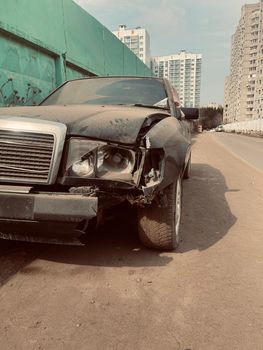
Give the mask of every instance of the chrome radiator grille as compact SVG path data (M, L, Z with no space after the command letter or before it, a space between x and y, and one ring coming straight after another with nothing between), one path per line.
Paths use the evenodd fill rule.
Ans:
M48 183L52 164L55 140L53 134L22 131L4 130L0 130L0 181L35 183Z

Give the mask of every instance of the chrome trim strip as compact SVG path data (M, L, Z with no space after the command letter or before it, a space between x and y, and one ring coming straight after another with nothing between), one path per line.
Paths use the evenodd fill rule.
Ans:
M0 193L17 193L26 194L31 192L32 187L24 186L16 186L4 185L0 185Z

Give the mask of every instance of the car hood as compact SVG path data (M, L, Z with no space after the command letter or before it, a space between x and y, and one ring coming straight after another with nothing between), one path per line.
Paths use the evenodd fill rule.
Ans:
M127 144L134 144L142 127L151 125L151 123L169 116L168 112L155 109L130 106L109 106L87 105L69 105L65 106L47 106L25 107L14 107L0 108L0 116L16 116L27 117L60 122L67 126L67 135L84 136L97 139L122 143Z

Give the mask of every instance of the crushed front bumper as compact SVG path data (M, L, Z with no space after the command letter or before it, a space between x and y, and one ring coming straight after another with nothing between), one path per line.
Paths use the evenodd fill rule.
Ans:
M60 193L47 193L41 194L0 192L0 238L12 240L17 240L39 242L70 244L78 244L84 234L83 228L87 227L88 222L97 215L98 205L98 198L80 194Z

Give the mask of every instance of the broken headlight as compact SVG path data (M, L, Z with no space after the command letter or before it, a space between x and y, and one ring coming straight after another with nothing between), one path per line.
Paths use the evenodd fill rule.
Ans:
M134 152L126 149L113 146L105 146L98 149L97 156L97 174L102 176L107 173L127 173L131 174L133 170L134 166Z
M66 176L88 178L101 178L117 180L125 179L127 180L131 178L135 165L136 153L132 150L123 147L108 145L103 142L74 138L73 138L68 142L68 152L65 172Z

